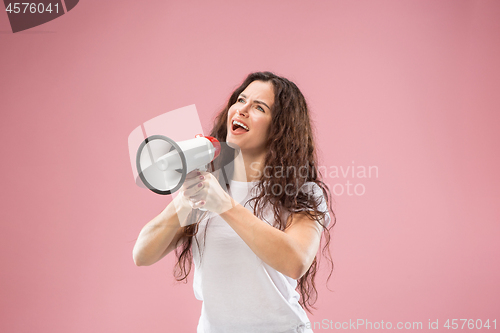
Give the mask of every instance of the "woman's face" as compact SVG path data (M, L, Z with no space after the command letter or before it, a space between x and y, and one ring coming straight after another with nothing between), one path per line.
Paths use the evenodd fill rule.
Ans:
M271 123L271 112L274 102L274 90L271 82L253 81L238 97L236 103L231 106L228 112L227 126L228 128L226 141L233 143L239 146L243 152L257 155L265 152L265 148L269 127Z

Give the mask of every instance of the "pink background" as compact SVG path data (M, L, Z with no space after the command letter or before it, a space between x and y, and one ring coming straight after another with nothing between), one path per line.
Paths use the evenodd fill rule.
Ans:
M251 71L270 70L296 81L308 99L315 119L322 166L378 166L378 178L327 177L328 185L363 183L364 195L336 195L337 222L331 247L336 269L327 291L323 273L317 282L320 295L312 321L331 320L338 322L361 319L377 322L423 322L439 320L440 331L446 319L500 319L500 269L498 264L500 229L499 87L500 83L500 2L496 1L235 1L109 1L83 0L72 11L55 20L25 32L11 34L6 12L0 13L1 142L0 307L0 332L195 332L201 305L193 296L191 275L188 284L174 284L172 256L150 267L135 267L131 251L141 228L170 201L134 185L126 139L135 127L157 115L195 103L205 132L209 130L216 111L224 104L232 89Z

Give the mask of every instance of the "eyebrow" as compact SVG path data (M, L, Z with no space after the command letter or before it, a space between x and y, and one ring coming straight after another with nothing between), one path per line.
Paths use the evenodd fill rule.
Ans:
M271 109L267 104L262 101L258 100L253 101L258 104L262 104L265 105L271 112ZM247 96L241 93L240 96L241 96L245 98L247 98Z

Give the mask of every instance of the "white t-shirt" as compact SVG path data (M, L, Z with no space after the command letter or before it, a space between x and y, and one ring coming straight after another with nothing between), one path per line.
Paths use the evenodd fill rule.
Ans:
M216 214L208 214L207 219L201 220L196 237L200 245L201 255L195 240L193 240L192 248L195 267L193 286L196 298L203 301L202 309L197 330L198 333L257 333L255 332L272 333L313 332L305 326L310 322L306 313L299 303L300 294L296 291L297 281L275 270L262 261L224 220ZM234 199L251 211L250 203L245 203L252 197L250 191L257 182L243 182L231 181L230 192ZM306 183L303 189L314 195L323 195L321 190L315 183ZM272 214L270 210L264 213L267 221L272 221ZM327 211L324 199L319 209ZM330 222L330 215L325 215L325 226Z

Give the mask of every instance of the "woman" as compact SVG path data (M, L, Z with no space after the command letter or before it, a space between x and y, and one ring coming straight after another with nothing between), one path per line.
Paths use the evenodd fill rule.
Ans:
M302 94L294 83L268 72L251 73L232 94L227 105L217 118L211 136L234 147L239 147L239 151L227 150L211 166L212 173L195 171L189 174L179 193L164 211L143 228L134 248L134 260L137 265L152 265L174 249L178 257L176 276L178 280L187 279L194 258L195 269L193 285L196 297L204 302L197 332L312 332L304 308L309 311L316 298L314 279L317 269L316 256L323 233L326 241L323 251L331 262L328 249L330 237L327 227L334 218L330 218L331 205L329 192L317 173L317 162L307 104Z

